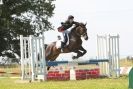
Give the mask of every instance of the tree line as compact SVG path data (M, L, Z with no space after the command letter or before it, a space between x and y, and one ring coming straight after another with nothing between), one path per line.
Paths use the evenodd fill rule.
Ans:
M54 14L55 4L53 4L54 0L3 0L3 4L1 5L0 6L0 56L7 56L13 58L17 57L15 55L21 56L20 55L20 45L19 36L21 35L25 36L32 35L37 36L45 31L49 30L53 30L53 27L49 20Z

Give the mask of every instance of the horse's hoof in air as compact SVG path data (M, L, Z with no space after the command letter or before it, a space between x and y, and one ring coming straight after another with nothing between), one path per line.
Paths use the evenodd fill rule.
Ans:
M77 57L75 56L73 56L72 59L77 59Z

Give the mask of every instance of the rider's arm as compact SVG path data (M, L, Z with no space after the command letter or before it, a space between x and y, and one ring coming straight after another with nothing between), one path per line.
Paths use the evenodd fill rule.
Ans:
M79 22L77 22L73 21L73 24L78 25L79 25Z
M63 26L66 26L70 23L67 21L63 22L61 22L62 27Z

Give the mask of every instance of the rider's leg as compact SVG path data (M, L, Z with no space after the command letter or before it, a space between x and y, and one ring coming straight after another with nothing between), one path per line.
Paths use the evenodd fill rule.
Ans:
M62 43L61 44L61 52L63 52L63 50L68 40L67 33L68 32L64 31L63 34L64 39Z
M64 44L65 46L68 40L67 33L64 33Z

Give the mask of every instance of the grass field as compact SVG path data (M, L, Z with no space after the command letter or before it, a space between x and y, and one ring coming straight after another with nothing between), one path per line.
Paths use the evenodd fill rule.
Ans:
M128 89L128 78L127 76L121 77L117 79L108 79L110 78L96 79L81 80L75 81L54 81L38 82L34 82L30 83L26 81L22 81L19 79L12 79L7 77L9 77L13 76L10 73L10 72L18 72L16 73L20 72L20 67L14 68L10 68L6 67L8 68L0 68L0 71L9 72L9 73L5 74L0 74L0 89ZM133 64L133 62L125 60L123 60L120 62L121 66L132 66ZM16 75L19 76L20 78L20 75ZM6 77L6 78L2 78L5 77Z
M55 81L39 82L34 82L30 83L28 82L24 82L20 81L20 79L3 78L0 78L0 89L128 89L128 78L126 77L122 77L118 79L92 79L86 80L70 81Z

